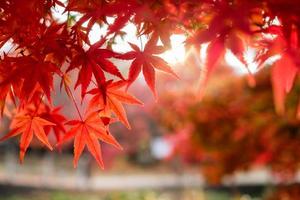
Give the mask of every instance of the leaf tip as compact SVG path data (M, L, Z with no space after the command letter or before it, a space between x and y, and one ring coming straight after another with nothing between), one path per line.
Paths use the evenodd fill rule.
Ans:
M117 142L116 142L112 144L116 149L120 151L124 151L124 148Z
M76 169L78 164L77 161L74 160L73 163L73 168Z
M19 163L22 164L24 163L25 151L24 150L20 150L19 159Z
M131 126L128 121L125 125L128 130L131 130Z
M53 151L53 147L52 146L48 146L49 150L52 151Z

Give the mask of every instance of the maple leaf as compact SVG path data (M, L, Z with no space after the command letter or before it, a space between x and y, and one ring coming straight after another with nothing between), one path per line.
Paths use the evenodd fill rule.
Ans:
M10 93L10 89L8 85L5 86L3 87L4 86L0 87L0 117L3 117L4 109L6 104L6 100L9 93Z
M38 85L43 91L46 95L49 100L51 100L50 93L53 88L53 73L60 74L60 70L57 66L50 62L44 61L39 61L36 59L29 56L25 56L16 58L10 57L6 57L10 63L11 68L9 72L6 76L0 83L0 87L3 87L9 85L20 87L20 80L24 81L22 82L20 90L20 99L28 99L32 95Z
M75 85L75 88L81 85L81 93L82 99L85 95L88 87L92 79L93 74L99 87L104 83L106 79L104 72L111 74L120 78L124 80L124 78L116 66L110 61L107 59L118 56L117 54L107 49L99 49L98 47L102 45L105 41L104 39L91 46L89 50L85 51L81 48L77 48L78 53L73 59L67 71L67 72L76 68L80 69L79 70L77 81Z
M129 20L131 16L131 14L132 13L128 12L124 14L119 14L116 18L113 24L109 26L107 35L109 35L113 33L115 33L119 31L120 31L120 29L124 27Z
M143 72L144 78L148 86L151 90L155 97L156 96L155 81L155 69L165 72L174 76L178 78L178 77L168 64L168 63L161 58L155 55L163 53L165 50L163 46L157 46L158 38L157 34L152 36L145 46L144 50L142 50L137 46L133 44L129 43L133 50L117 57L118 58L126 60L133 60L129 70L128 87L135 81L141 71Z
M285 110L285 106L284 106L286 94L291 91L294 81L299 70L299 69L295 64L292 59L288 54L284 54L281 59L276 62L272 69L272 81L274 93L274 99L276 110L279 114L283 114Z
M90 44L89 40L88 35L95 23L101 24L105 23L109 26L108 30L107 35L114 34L124 27L129 20L135 7L135 3L128 1L117 1L113 3L108 2L104 1L88 2L84 1L80 2L76 1L71 1L66 8L65 12L66 11L76 10L80 12L86 12L76 23L72 28L74 33L77 37L79 44L83 44L81 41L87 42L85 43ZM114 23L110 25L107 21L107 16L114 17L115 19ZM81 26L85 23L87 23L86 27ZM73 5L79 6L81 7L73 7Z
M132 104L143 105L143 103L133 96L122 90L120 89L122 88L128 84L124 81L120 81L116 82L109 81L104 85L106 85L105 90L105 96L104 98L103 91L98 88L93 89L88 93L94 95L90 101L88 109L94 109L96 108L101 116L110 118L111 116L111 112L113 112L120 121L129 129L130 129L130 125L127 118L125 109L124 108L122 104L123 103L128 104Z
M216 38L218 39L212 41L207 48L207 55L205 67L202 71L200 79L200 87L199 96L198 94L199 99L203 98L206 86L209 78L215 69L217 64L219 60L223 55L225 51L224 47L224 43L222 39L223 38Z
M229 34L228 38L225 43L226 43L226 46L243 64L246 64L246 62L244 58L244 53L246 48L243 39L243 35L233 31Z
M66 57L71 57L71 49L66 45L70 44L69 34L68 33L66 24L58 24L54 22L48 27L44 29L46 29L40 38L36 41L34 45L34 49L32 49L33 53L36 49L40 49L38 53L45 55L45 60L55 63L58 65L62 65L64 61L65 63Z
M71 120L65 124L73 127L66 133L61 141L58 145L63 143L74 137L74 167L76 167L79 159L83 151L85 146L87 146L88 150L96 160L99 165L103 170L104 166L101 153L101 148L98 139L104 142L112 145L118 149L122 150L122 147L110 133L106 126L103 123L99 115L95 112L91 112L93 113L88 114L84 120Z
M5 87L7 88L0 88L0 118L4 116L4 115L10 118L12 117L12 111L14 111L9 108L12 105L16 106L17 105L15 97L13 93L13 92L12 88Z
M66 118L60 112L62 108L61 107L57 107L52 109L48 106L45 106L45 108L41 114L40 115L41 117L54 124L55 124L55 126L49 127L45 127L45 131L47 135L49 134L51 129L49 128L52 128L57 142L58 143L60 142L63 136L62 136L66 131L64 125L65 121L66 123Z
M45 132L44 127L49 126L54 126L55 124L40 117L36 116L32 116L28 114L24 113L21 112L16 115L13 120L11 124L11 131L0 139L0 143L1 142L7 139L18 135L21 134L20 145L20 162L22 163L24 159L25 154L32 140L34 135L36 136L38 140L42 142L45 145L51 150L52 150L52 148L49 142Z

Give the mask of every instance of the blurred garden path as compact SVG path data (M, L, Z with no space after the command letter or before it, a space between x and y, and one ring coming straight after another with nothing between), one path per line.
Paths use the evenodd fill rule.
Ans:
M174 188L197 187L203 186L203 180L198 172L183 172L175 171L166 167L161 168L155 166L136 169L132 166L127 166L123 162L111 164L118 169L109 169L102 171L90 161L87 157L83 156L80 161L77 169L73 169L72 164L72 155L67 156L63 155L54 156L50 154L40 155L30 154L26 158L25 163L21 165L18 163L17 152L11 151L7 151L0 160L0 184L24 187L54 189L99 190L119 190L142 189L155 189Z
M160 175L154 174L132 175L134 174L127 175L123 175L119 174L98 176L89 178L76 176L74 177L55 177L51 176L47 177L42 177L38 175L27 175L23 174L16 177L8 176L2 173L0 176L0 184L5 185L10 185L24 187L54 189L82 190L125 190L148 189L162 189L185 188L197 187L200 188L204 185L199 175L193 174L184 174L180 175L174 174L168 174Z
M63 154L59 155L48 154L36 155L32 153L27 156L25 162L22 166L18 163L17 152L11 149L4 154L0 159L0 185L10 185L15 186L48 189L90 190L125 190L148 189L165 189L188 188L200 188L205 187L205 182L198 169L193 169L189 168L185 169L183 167L175 168L168 165L159 164L145 167L137 167L134 165L129 165L127 161L115 162L111 165L115 167L102 171L89 158L84 155L80 161L77 169L72 168L72 155ZM258 169L253 169L249 172L240 172L230 177L226 177L223 181L223 186L247 186L280 184L279 179L277 179L266 169ZM294 182L300 182L300 172L295 178Z

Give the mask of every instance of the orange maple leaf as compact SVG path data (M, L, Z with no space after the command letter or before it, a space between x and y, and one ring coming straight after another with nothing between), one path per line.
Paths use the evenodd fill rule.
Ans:
M104 170L104 166L101 153L101 148L98 139L114 146L118 149L122 150L122 147L110 133L109 131L102 121L100 117L97 113L93 112L93 113L88 114L84 120L72 120L65 124L72 126L72 127L64 136L64 137L58 145L59 145L74 137L74 158L73 163L76 168L79 159L83 151L85 146L87 146L88 150L92 155L95 159L100 167Z
M143 105L143 103L135 97L129 94L122 90L120 89L125 86L126 86L127 82L123 81L114 82L110 81L109 80L106 84L105 91L106 97L104 100L104 96L102 91L98 88L93 89L89 93L94 95L89 104L89 109L93 109L96 108L101 116L111 118L111 113L114 113L117 118L129 129L130 129L130 125L127 118L125 109L124 108L122 103L128 104L132 104Z
M51 150L52 150L52 147L49 142L46 134L44 128L46 126L54 126L55 124L46 120L42 118L41 117L28 115L29 114L19 113L13 120L11 124L11 128L12 130L10 132L0 139L0 143L1 142L7 139L18 135L21 134L20 145L20 162L22 163L24 159L25 154L33 138L34 134L37 138L39 140Z

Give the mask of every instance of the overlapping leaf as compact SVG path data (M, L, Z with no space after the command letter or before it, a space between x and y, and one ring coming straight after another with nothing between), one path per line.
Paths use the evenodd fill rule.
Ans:
M133 60L129 70L128 85L129 86L136 80L141 71L143 72L144 79L154 95L156 96L155 83L155 69L171 74L176 77L178 77L171 68L166 61L156 55L164 52L166 50L161 46L157 46L158 39L158 35L152 35L151 39L146 43L144 50L142 50L137 46L131 43L130 46L134 50L116 57L118 58L128 60Z
M143 104L143 103L133 96L122 90L126 85L126 81L120 81L116 82L108 81L106 84L105 91L106 97L104 97L103 92L103 91L98 88L91 90L89 93L93 95L92 99L90 101L89 105L89 109L94 110L98 110L100 115L101 116L111 118L111 113L114 113L117 118L128 128L130 128L130 125L127 118L125 108L124 110L123 103L128 104L144 105Z
M20 113L16 116L15 116L11 124L11 128L12 130L6 135L0 139L0 141L3 141L7 139L18 135L21 134L20 145L20 161L23 162L25 154L32 140L34 135L35 135L40 142L41 142L51 150L52 150L52 148L48 140L47 136L45 132L45 127L48 126L54 126L55 124L40 117L36 116L32 116L25 113Z
M51 100L50 93L53 88L53 74L60 74L60 70L57 66L50 62L44 61L40 61L29 56L25 56L16 58L8 57L4 58L9 60L10 68L8 72L5 76L0 83L0 87L11 86L17 86L17 84L20 89L20 99L28 99L34 92L36 87L40 87L46 95L49 100ZM20 84L21 81L21 86Z
M207 49L207 56L205 65L201 71L200 84L199 98L201 99L204 95L207 83L210 77L215 69L218 62L225 52L224 41L223 42L222 38L217 38L210 43Z
M53 131L57 142L58 144L61 140L66 131L65 128L64 124L66 121L67 120L65 116L60 113L62 108L61 107L51 108L49 106L45 106L45 108L41 114L40 113L41 117L54 124L56 126L46 127L45 126L45 131L47 135L50 133L51 129L51 127Z
M294 83L294 81L298 72L299 72L299 68L295 65L291 57L286 54L284 55L283 55L281 59L275 63L275 65L272 69L272 82L273 86L274 100L276 108L276 111L281 114L283 114L285 110L285 99L286 95L290 92Z
M87 89L92 79L93 74L99 87L105 82L106 78L104 72L106 72L120 78L120 79L124 79L118 68L108 59L117 56L117 54L107 49L100 49L96 47L101 45L106 41L103 40L98 43L94 44L96 45L91 46L89 50L85 52L82 48L77 48L77 53L73 59L67 71L74 70L72 69L78 68L79 70L77 81L75 87L81 86L81 96L84 97Z

